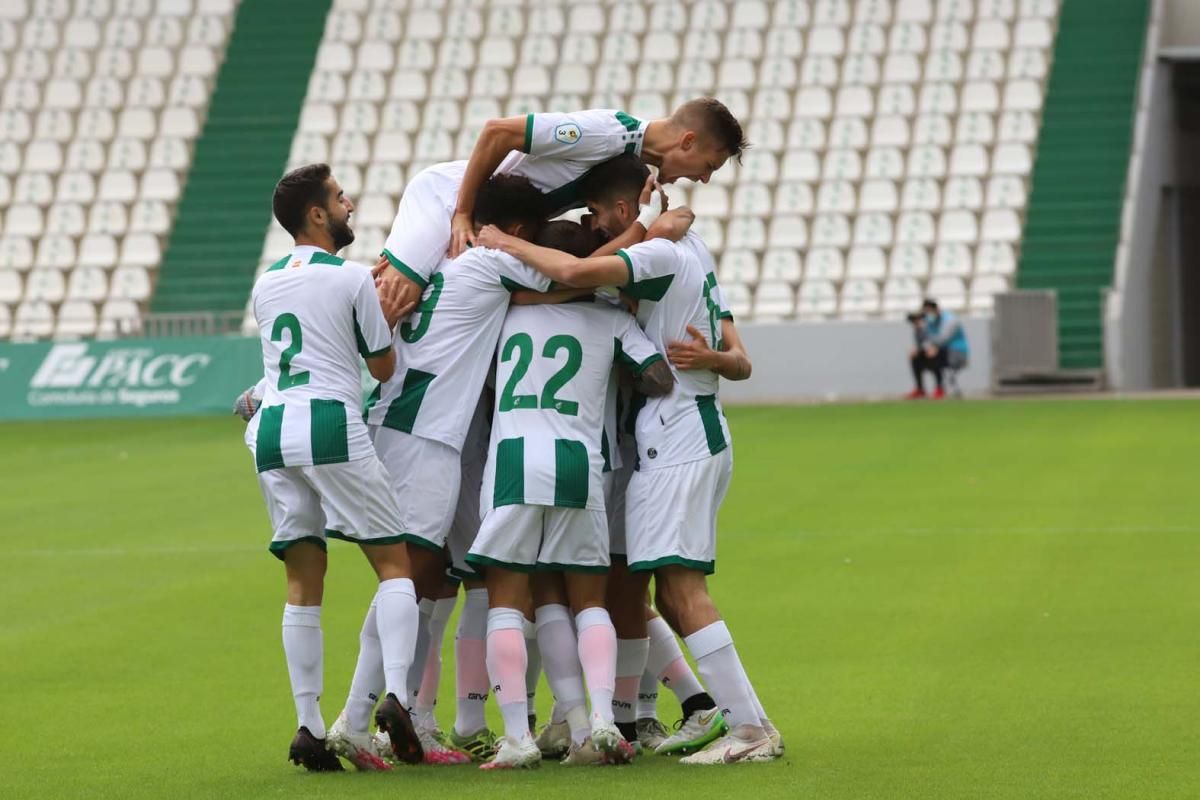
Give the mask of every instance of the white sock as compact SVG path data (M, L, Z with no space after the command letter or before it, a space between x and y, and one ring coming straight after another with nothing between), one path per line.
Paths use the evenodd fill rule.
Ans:
M645 639L617 639L617 650L614 697L612 705L615 721L619 723L632 723L636 721L636 711L637 693L641 675L645 671L649 640Z
M486 589L473 589L465 592L463 609L458 622L455 647L456 698L454 731L461 735L470 735L486 727L485 706L491 684L485 666L485 645L488 610L488 595Z
M307 727L311 734L318 739L324 739L326 735L325 725L319 709L319 701L323 686L323 639L320 624L321 607L285 604L282 622L282 638L296 709L299 727Z
M429 624L435 601L429 598L423 598L418 601L418 624L412 662L408 670L406 681L406 689L411 704L415 706L420 703L419 695L426 659L429 649L430 637Z
M489 610L487 624L487 668L500 708L505 727L505 735L518 742L529 733L527 710L527 701L524 695L523 677L526 670L527 653L524 632L524 615L516 609L498 607Z
M577 643L568 608L564 605L552 604L539 607L535 612L537 642L547 680L556 701L550 721L569 721L571 711L584 705L585 698L582 672L577 653ZM574 717L582 716L582 725L585 739L589 730L586 713ZM572 728L573 737L576 731Z
M525 619L523 632L526 640L527 664L525 679L526 683L527 715L532 717L536 715L536 693L542 670L542 657L538 644L535 623Z
M579 658L584 674L591 702L593 715L606 723L613 723L613 699L615 691L617 651L617 636L608 611L601 607L584 608L576 617Z
M381 647L387 693L394 694L399 702L407 708L410 704L407 688L408 671L412 663L416 643L419 614L412 579L400 578L381 581L376 598L376 618Z
M648 667L643 673L639 684L636 719L657 718L658 680Z
M701 676L724 715L731 729L743 724L757 727L761 725L760 717L751 698L748 683L728 629L724 621L717 621L686 637L685 642L697 663Z
M382 654L377 628L375 600L373 598L360 632L360 649L345 708L347 719L352 732L368 732L372 712L384 687L384 680Z
M418 694L416 702L417 716L429 727L436 727L434 716L442 667L442 654L445 631L457 600L457 596L436 599L431 613L428 626L429 642L425 659L421 687L424 691Z
M646 671L671 690L681 704L690 698L703 693L704 689L687 663L675 633L661 616L653 618L647 622L650 643Z

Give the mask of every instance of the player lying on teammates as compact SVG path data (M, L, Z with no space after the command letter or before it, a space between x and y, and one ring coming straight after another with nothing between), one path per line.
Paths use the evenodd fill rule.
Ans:
M616 633L604 605L609 557L602 474L605 458L602 445L607 390L615 361L626 363L638 379L637 390L655 398L671 391L671 371L629 313L607 302L583 296L576 303L512 306L504 321L496 363L498 391L480 505L484 520L466 561L485 574L488 595L487 666L503 714L505 733L495 757L483 766L484 770L539 766L542 756L527 725L525 609L532 591L544 668L558 703L566 705L574 742L564 764L629 762L634 752L614 725L612 707L616 660ZM536 243L586 256L594 250L592 235L575 222L548 223ZM590 722L583 706L584 682L592 703ZM581 751L588 744L591 757L580 761Z
M406 547L400 538L405 526L361 416L360 355L375 378L388 380L395 368L391 331L403 311L393 288L381 287L378 296L369 269L332 254L354 240L348 223L353 207L325 164L304 166L285 175L274 189L273 208L276 219L294 238L295 248L266 271L255 284L250 302L260 331L266 384L262 404L247 428L245 440L252 453L273 530L270 551L284 562L288 594L282 621L283 642L299 725L288 758L314 772L342 770L337 757L325 745L326 728L318 705L323 683L323 649L320 619L326 568L326 536L333 536L359 544L380 581L365 624L377 641L383 667L380 688L387 693L376 714L377 725L388 734L397 759L419 762L422 749L407 713L406 678L418 629L417 605Z
M656 607L686 642L730 729L729 733L681 762L689 764L716 764L774 759L782 750L782 740L760 704L725 626L708 592L706 576L714 571L717 512L733 473L730 435L718 398L719 378L746 379L752 367L729 314L722 308L711 256L694 231L676 243L658 239L631 246L612 256L582 259L508 236L494 227L484 227L476 244L505 251L564 285L578 287L617 285L638 301L638 320L655 346L670 355L678 386L669 396L650 399L637 415L636 432L638 467L627 489L626 536L629 585L620 595L626 602L609 607L628 638L646 638L643 598L652 574L656 581ZM592 174L596 187L588 205L598 225L611 234L623 233L638 214L638 195L649 171L636 158L620 156ZM641 676L644 664L632 674Z
M374 271L383 280L400 285L402 301L415 301L446 253L455 258L467 248L474 230L474 207L479 190L493 173L522 175L546 195L543 220L581 205L577 181L592 167L622 153L632 154L646 164L657 167L659 183L671 183L682 177L704 182L730 158L737 156L743 143L741 127L728 109L714 98L698 98L682 104L669 118L641 122L618 109L598 109L564 113L538 113L486 122L469 160L436 164L421 171L407 184L383 254ZM614 247L637 240L617 241Z

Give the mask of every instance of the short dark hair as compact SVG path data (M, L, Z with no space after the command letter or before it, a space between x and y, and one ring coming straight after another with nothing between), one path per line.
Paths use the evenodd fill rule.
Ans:
M697 131L721 148L728 152L730 158L740 161L743 151L750 147L739 121L725 105L713 97L702 97L683 103L672 115L672 120L678 125L687 129Z
M511 174L492 175L480 188L476 195L472 221L479 225L494 225L503 228L516 224L540 224L545 218L545 195L525 177Z
M547 223L542 227L534 241L537 245L563 251L579 258L587 258L597 247L596 237L593 231L589 230L579 223L568 220L555 220Z
M304 228L307 211L312 206L324 207L328 200L328 189L326 182L331 175L331 167L323 162L299 167L285 174L275 186L272 205L275 218L288 233L295 237Z
M936 312L940 310L937 302L931 298L925 298L922 304L922 309L931 309Z
M611 202L620 199L631 200L635 205L650 174L649 168L634 154L622 154L592 167L584 176L580 185L581 196L585 201Z

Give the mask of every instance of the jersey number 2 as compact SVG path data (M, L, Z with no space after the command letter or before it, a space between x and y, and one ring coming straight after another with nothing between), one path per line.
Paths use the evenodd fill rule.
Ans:
M561 334L550 337L543 348L542 358L554 359L563 348L567 351L566 363L548 380L542 392L540 400L533 394L514 394L516 387L526 374L532 361L534 350L533 339L526 333L516 333L505 342L501 352L501 361L507 363L516 357L516 362L499 400L499 408L501 412L517 409L530 409L534 408L551 409L568 416L576 416L578 412L578 402L558 399L556 395L578 372L582 363L582 346L575 337Z
M282 351L279 362L280 375L277 386L278 390L282 391L309 383L310 373L306 371L291 372L291 363L293 358L302 351L302 334L299 320L294 314L285 313L278 316L273 326L271 342L281 342L284 330L290 333L290 345Z

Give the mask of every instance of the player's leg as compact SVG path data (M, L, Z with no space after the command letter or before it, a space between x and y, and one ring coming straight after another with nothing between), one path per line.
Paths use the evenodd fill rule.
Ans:
M554 719L538 734L537 743L544 758L562 758L573 745L581 747L590 735L582 668L578 656L578 646L566 592L561 573L541 571L534 574L533 587L537 641L548 683L554 696L556 713L562 721L556 724Z
M456 679L456 699L455 722L451 732L451 743L477 761L482 761L494 755L495 737L486 725L485 704L491 687L486 668L486 639L488 608L487 590L481 581L470 580L464 582L464 602L457 629L455 643Z
M325 521L318 494L305 482L297 467L260 472L258 477L273 529L270 551L284 563L287 589L282 622L282 638L297 717L297 732L289 748L289 760L311 771L337 771L343 768L326 743L326 727L318 704L323 688L323 639L320 621L326 565Z
M442 651L445 631L450 617L457 602L458 590L458 580L446 580L437 599L433 601L429 622L428 651L423 664L421 681L417 689L415 706L419 725L430 728L436 728L436 722L434 717L442 669Z
M484 573L489 603L487 623L486 660L488 674L496 693L505 727L505 734L494 758L481 766L489 770L538 766L541 758L528 726L525 678L527 655L525 639L526 606L531 602L530 575L534 570L542 525L542 508L535 506L510 505L492 509L483 520L476 540L467 556L467 563Z
M639 687L638 736L644 747L657 751L671 736L658 720L656 712L657 688L660 682L674 693L681 706L680 730L691 720L694 726L704 720L712 720L697 731L697 735L677 740L686 743L695 738L704 738L705 733L720 727L710 713L717 705L705 690L687 662L675 634L666 621L648 603L646 609L649 644L647 666Z

